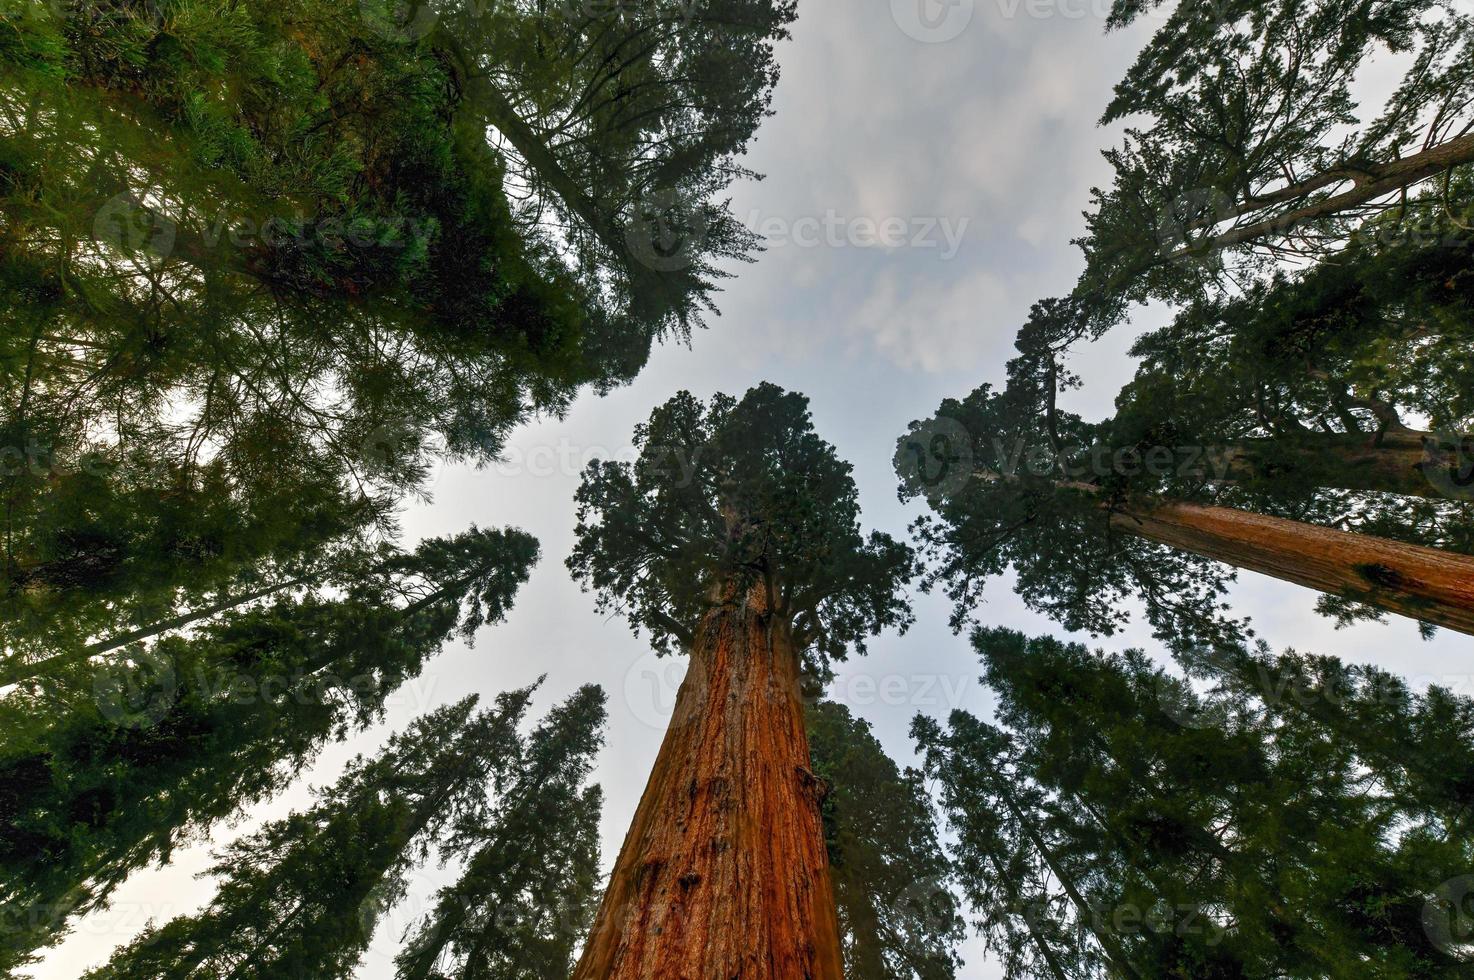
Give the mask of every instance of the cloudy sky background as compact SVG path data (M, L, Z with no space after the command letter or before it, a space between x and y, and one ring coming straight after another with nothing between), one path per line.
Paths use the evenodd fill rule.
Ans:
M565 419L531 424L514 435L501 465L479 471L446 467L436 477L433 502L406 510L408 537L454 533L469 524L521 526L540 537L545 555L507 624L484 630L473 649L454 645L393 699L388 722L324 753L299 787L214 836L216 844L307 802L306 786L330 784L354 752L370 753L413 717L477 691L484 697L549 675L537 701L538 713L587 682L602 684L611 697L607 744L595 777L605 787L604 862L612 864L656 753L684 665L655 659L622 621L602 618L566 575L578 471L589 458L627 453L632 427L677 389L738 394L763 379L810 395L817 430L855 465L866 524L900 536L919 509L898 504L890 462L896 438L909 422L986 381L1001 382L1015 331L1034 299L1068 292L1081 266L1070 240L1081 232L1089 188L1108 177L1098 151L1120 135L1094 123L1155 20L1110 36L1103 31L1106 0L804 0L793 40L781 49L783 77L749 163L768 179L735 188L735 211L769 239L769 249L731 281L719 300L723 315L687 347L662 348L637 383L606 398L584 397ZM873 644L871 656L845 664L830 695L869 721L894 758L905 765L915 761L906 730L917 711L943 717L956 706L987 714L991 704L966 641L949 633L943 600L917 595L918 624L905 636L886 635ZM1270 642L1382 665L1473 694L1468 641L1447 635L1424 644L1408 622L1339 631L1312 614L1313 593L1246 574L1234 598ZM155 919L193 912L208 900L214 885L196 876L209 865L209 844L178 852L172 866L135 877L34 970L36 978L74 978ZM1136 333L1162 322L1161 312L1150 310L1073 361L1087 383L1069 407L1093 418L1104 414L1131 368L1123 353ZM430 867L415 877L409 900L386 919L358 975L369 980L389 978L401 933L456 870ZM1025 610L1004 582L997 582L981 614L987 621L1037 633L1060 630ZM999 977L975 939L964 948L966 980ZM1106 646L1151 645L1139 628ZM903 229L904 245L880 244L875 231Z

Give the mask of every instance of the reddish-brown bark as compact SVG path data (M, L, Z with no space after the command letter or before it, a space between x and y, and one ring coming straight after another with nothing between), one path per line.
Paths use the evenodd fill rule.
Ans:
M679 692L673 718L617 862L586 949L573 975L574 980L805 980L842 980L842 965L837 920L820 813L822 783L812 774L799 683L799 657L785 618L770 614L760 588L744 599L723 603L708 614L697 633L689 672Z
M1350 597L1385 610L1474 635L1474 557L1240 510L1175 501L1156 500L1115 505L1110 524L1122 532L1330 594Z

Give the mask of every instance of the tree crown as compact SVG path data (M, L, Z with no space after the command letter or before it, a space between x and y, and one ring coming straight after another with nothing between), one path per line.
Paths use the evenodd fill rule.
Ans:
M797 643L824 658L843 659L851 644L863 651L865 637L891 625L905 629L913 617L900 590L915 572L912 549L881 532L863 535L851 468L813 430L806 397L764 382L739 399L719 393L706 405L684 391L659 407L634 432L638 458L632 463L599 461L589 464L578 492L578 542L567 564L577 578L598 595L599 608L625 613L636 631L647 629L660 651L691 642L702 615L732 590L765 589L771 610L794 624Z

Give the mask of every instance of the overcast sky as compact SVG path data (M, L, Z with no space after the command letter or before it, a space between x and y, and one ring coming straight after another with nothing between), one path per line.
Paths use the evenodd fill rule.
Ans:
M678 389L739 394L763 379L810 395L817 430L854 464L866 525L901 535L918 510L898 504L890 462L896 439L910 420L929 416L941 400L1002 379L1015 331L1033 300L1069 291L1082 261L1069 241L1081 232L1089 188L1107 179L1099 151L1119 135L1094 124L1154 20L1128 33L1103 34L1105 0L803 0L792 41L781 48L782 74L773 109L747 162L768 179L735 188L735 211L770 242L755 264L741 267L720 298L721 315L687 347L660 349L636 384L605 398L582 398L565 419L529 425L514 435L502 465L484 470L445 468L436 477L433 503L406 510L408 536L455 533L470 523L520 526L541 539L544 556L506 624L483 631L473 650L454 645L393 699L389 722L325 753L300 786L213 837L216 844L306 802L306 786L332 782L352 753L375 751L391 729L473 691L489 697L547 674L538 712L587 682L602 684L611 697L607 743L595 778L605 787L604 863L613 862L659 744L684 664L656 660L622 621L600 618L566 574L578 471L589 458L627 453L632 427ZM871 722L892 756L905 765L915 760L905 732L917 711L942 717L957 706L985 714L991 706L966 640L948 632L944 602L917 595L918 624L905 636L882 636L868 657L843 666L831 695ZM1270 643L1370 661L1471 694L1468 642L1447 636L1425 644L1408 623L1336 631L1311 613L1313 593L1246 574L1234 597ZM135 877L35 970L35 977L71 979L137 933L148 920L192 912L209 899L213 885L194 877L208 865L210 847L181 850L170 867ZM1160 322L1160 312L1146 311L1072 364L1088 382L1070 406L1091 418L1105 414L1130 368L1122 353L1135 334ZM410 898L382 926L358 976L389 979L400 934L453 872L432 867L415 877ZM1035 633L1061 631L1024 609L1005 582L989 587L984 619ZM967 980L1000 976L974 939L965 949ZM1151 645L1137 629L1106 646Z

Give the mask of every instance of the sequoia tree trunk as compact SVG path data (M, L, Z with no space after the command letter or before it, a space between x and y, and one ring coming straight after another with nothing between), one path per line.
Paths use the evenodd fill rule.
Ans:
M1305 478L1315 487L1363 492L1377 492L1432 499L1447 499L1464 488L1459 485L1469 479L1461 470L1468 450L1459 447L1474 446L1474 438L1462 436L1458 447L1447 444L1448 440L1430 433L1405 429L1376 436L1361 434L1310 434L1290 442L1288 452L1284 440L1247 440L1219 452L1222 472L1213 476L1235 482L1271 476L1269 459L1288 469L1281 475L1292 480L1303 466Z
M820 812L822 784L812 772L799 685L799 657L787 622L770 613L761 589L709 612L697 632L688 674L678 694L674 716L616 864L594 926L572 980L843 980L837 919Z
M1176 501L1154 500L1117 504L1111 512L1111 526L1117 530L1178 549L1333 595L1350 598L1400 615L1474 635L1474 557L1241 510Z

